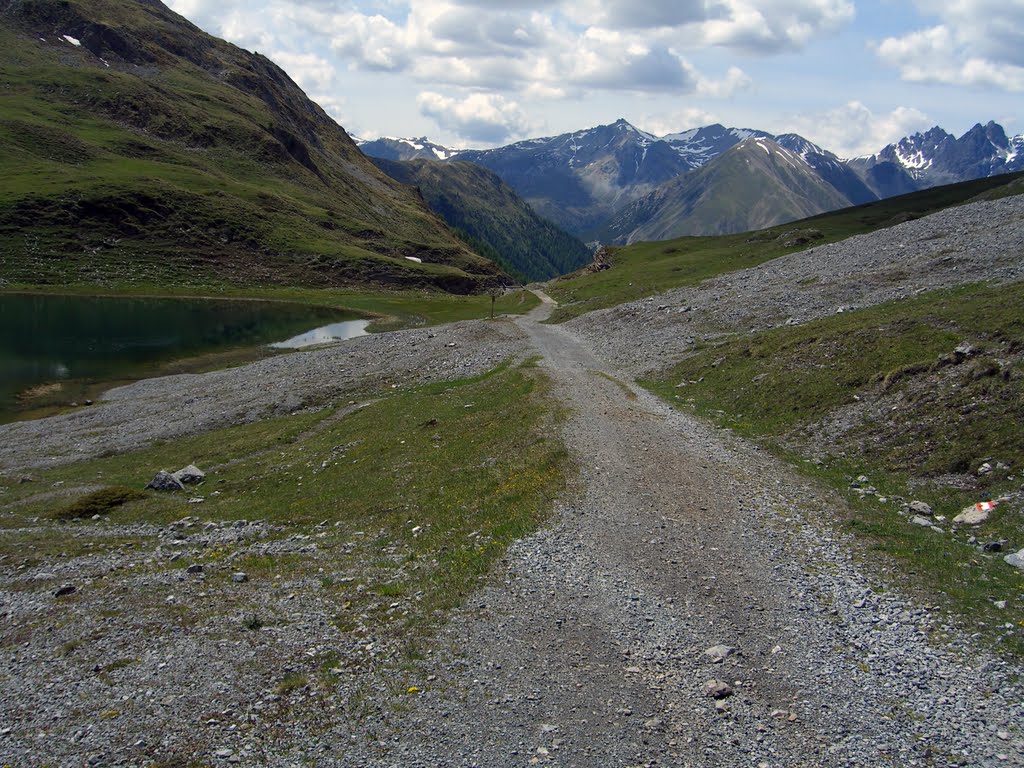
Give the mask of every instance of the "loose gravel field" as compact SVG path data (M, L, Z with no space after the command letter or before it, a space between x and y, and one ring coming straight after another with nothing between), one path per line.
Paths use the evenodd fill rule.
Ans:
M583 315L567 324L591 344L603 358L632 373L648 373L663 369L691 350L695 342L728 334L804 322L838 312L907 298L924 291L982 281L1016 282L1024 279L1024 194L993 201L964 205L878 231L781 257L752 268L728 273L691 288L676 289L662 295Z

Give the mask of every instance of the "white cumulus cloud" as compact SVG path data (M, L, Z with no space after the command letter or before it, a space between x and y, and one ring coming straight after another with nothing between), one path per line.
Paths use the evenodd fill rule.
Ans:
M368 16L356 13L351 13L330 18L326 28L330 30L329 43L333 51L364 69L396 72L406 70L415 59L413 31L398 25L385 17L378 15Z
M664 114L659 114L643 116L636 121L637 127L653 135L660 137L685 131L690 129L708 125L718 122L720 118L713 113L698 107L691 107Z
M487 143L501 143L511 138L524 135L528 128L528 121L517 103L497 94L473 93L461 99L426 90L418 95L417 104L421 113L435 121L442 129L449 130L472 141Z
M724 0L723 5L728 11L719 18L710 18L700 26L701 40L711 44L765 54L791 51L802 48L814 40L834 33L854 18L855 12L854 4L849 0Z
M876 153L885 146L915 132L925 130L933 125L927 114L913 108L898 107L887 113L877 114L859 101L851 101L838 107L819 113L798 115L788 119L784 130L796 132L842 157L851 157Z
M697 89L698 94L715 98L727 98L750 87L753 81L744 71L737 67L730 67L725 76L719 79L706 78L702 76L698 78Z
M1017 0L1011 2L988 0L955 0L939 3L932 0L920 0L918 7L939 22L903 35L884 38L875 48L880 59L898 70L904 80L915 82L929 82L968 86L986 85L1013 91L1024 91L1024 4Z

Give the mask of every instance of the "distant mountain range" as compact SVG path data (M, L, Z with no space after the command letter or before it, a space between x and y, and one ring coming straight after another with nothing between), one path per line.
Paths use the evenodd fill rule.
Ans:
M686 234L719 234L744 231L935 186L1024 169L1024 136L1009 137L998 123L978 124L958 139L938 127L903 139L870 156L844 159L796 134L773 135L764 131L712 125L660 137L641 131L622 119L615 123L553 137L531 139L491 150L451 150L426 140L386 139L359 143L364 153L393 160L421 159L469 161L493 170L540 214L579 237L617 243L674 237Z

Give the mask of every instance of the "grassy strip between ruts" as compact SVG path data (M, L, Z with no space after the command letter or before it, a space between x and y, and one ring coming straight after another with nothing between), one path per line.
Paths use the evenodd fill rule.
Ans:
M560 304L549 321L562 322L587 312L658 294L674 288L694 285L723 273L752 267L776 257L883 228L976 199L990 199L1024 192L1024 174L1008 174L974 181L940 187L841 210L757 231L721 236L686 237L667 241L637 243L608 249L611 268L602 271L577 273L552 281L546 291Z
M679 407L695 411L740 434L758 438L808 472L844 492L850 500L850 517L839 522L897 561L899 580L955 611L972 631L978 630L1012 653L1024 655L1024 574L1003 561L1003 555L1024 547L1024 377L1024 292L1019 284L998 286L978 285L926 294L904 301L829 317L814 322L711 342L645 385ZM1004 497L988 521L978 527L951 525L952 517L974 502ZM944 533L911 523L901 511L909 500L929 502ZM984 551L983 544L1002 543L1000 552Z
M119 574L129 561L159 581L159 574L182 573L189 564L206 566L205 593L230 588L231 572L246 571L255 589L249 598L232 596L217 604L164 606L160 592L143 590L134 597L133 616L168 613L166 632L187 614L190 626L223 626L225 612L248 617L238 631L287 623L297 603L276 602L268 593L281 584L308 584L329 611L339 649L328 654L337 666L358 665L340 646L353 635L392 653L388 663L408 663L447 612L474 590L509 544L540 526L565 482L567 455L556 435L561 413L540 370L528 363L513 367L507 364L476 378L400 391L364 405L335 406L177 440L136 452L41 472L29 483L3 482L0 552L5 588L53 588L49 583L19 582L16 575L28 569L66 566L78 557L119 559ZM175 469L192 461L209 472L204 484L190 491L204 502L189 504L182 493L155 493L110 508L100 519L61 524L69 497L54 499L54 483L71 498L97 486L141 488L159 468ZM188 532L242 520L259 521L270 538L206 546ZM185 543L172 561L153 533L187 516L196 522L180 528ZM87 573L82 576L97 580L79 595L124 589L116 575ZM313 549L292 546L295 536L315 542ZM302 658L280 661L304 671ZM38 627L61 620L49 613ZM283 547L279 554L267 553L275 541ZM128 623L132 617L116 616L107 620ZM26 625L17 640L35 630ZM112 607L100 598L94 605Z

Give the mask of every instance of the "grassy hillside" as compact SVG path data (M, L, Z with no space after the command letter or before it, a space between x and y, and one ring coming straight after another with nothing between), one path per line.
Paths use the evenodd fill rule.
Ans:
M421 159L403 162L375 159L375 164L395 180L417 187L430 208L439 215L477 252L488 257L525 282L544 280L573 271L591 260L591 253L585 244L539 216L506 184L492 171L468 162L440 162Z
M804 249L809 245L839 241L848 237L880 229L978 198L1024 193L1024 174L1011 174L931 189L820 215L805 220L754 232L723 236L686 237L670 241L643 243L606 249L612 268L598 272L583 272L562 278L552 283L548 292L561 304L553 316L555 321L565 321L586 312L657 294L677 287L696 284L715 275L749 267L788 253Z
M36 0L0 4L0 235L0 279L8 283L54 285L81 283L113 286L136 283L186 285L426 286L465 294L500 280L500 270L458 240L412 191L382 174L361 154L345 132L268 59L210 37L157 2L118 0Z
M849 495L852 515L839 522L906 565L901 577L926 588L1006 647L1024 653L1024 604L1019 599L1022 574L1002 561L1002 555L1024 547L1024 493L1021 486L1024 446L1019 424L1024 423L1024 291L1020 283L999 286L979 285L930 293L896 303L828 317L796 327L783 327L708 344L647 384L671 402L704 415L740 433L760 438L813 474ZM989 521L977 527L951 525L952 518L966 507L988 498L1001 500ZM940 532L910 523L900 512L910 500L923 500L933 507Z

